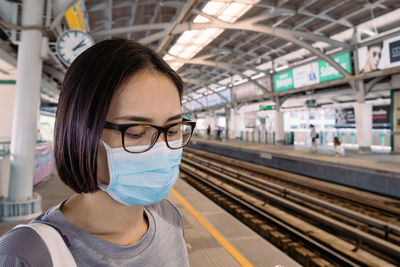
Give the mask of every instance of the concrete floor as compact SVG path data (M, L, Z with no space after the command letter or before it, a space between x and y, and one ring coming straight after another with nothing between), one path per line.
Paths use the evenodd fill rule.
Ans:
M60 180L54 171L47 179L35 187L35 191L41 195L42 199L42 210L44 211L59 203L73 194L73 191L68 187ZM0 222L0 236L6 232L14 227L15 225L23 223L27 223L31 220L26 221L10 222Z

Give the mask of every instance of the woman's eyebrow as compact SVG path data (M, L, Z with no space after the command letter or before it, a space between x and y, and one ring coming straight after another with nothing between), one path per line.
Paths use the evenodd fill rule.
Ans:
M118 120L134 121L141 122L152 122L154 121L150 118L137 116L127 115L128 116L123 116L115 118Z
M174 116L168 118L165 122L168 122L180 119L182 119L183 115L182 117L182 114L178 114Z
M129 116L125 116L117 117L117 120L124 120L140 122L154 122L152 118L150 118L138 116L127 115ZM172 116L168 118L165 122L168 122L180 119L182 118L182 114L179 114Z

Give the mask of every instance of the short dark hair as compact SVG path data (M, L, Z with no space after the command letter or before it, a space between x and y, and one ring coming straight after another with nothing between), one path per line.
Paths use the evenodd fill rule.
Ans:
M123 39L110 39L98 43L88 49L75 59L67 71L61 89L57 110L55 124L54 154L57 171L60 179L77 193L97 192L97 149L110 104L115 91L123 85L132 76L142 71L156 71L165 75L173 81L176 86L181 100L183 88L183 81L175 71L154 51L136 42Z
M383 44L383 42L381 41L379 42L378 42L368 45L367 48L368 51L373 47L379 46L382 50Z

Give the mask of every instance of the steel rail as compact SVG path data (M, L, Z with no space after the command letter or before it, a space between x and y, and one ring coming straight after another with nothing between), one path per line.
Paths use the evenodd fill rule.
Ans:
M264 187L272 189L282 193L286 196L287 195L291 195L297 198L327 209L335 212L339 214L347 216L358 221L377 228L385 232L385 239L388 240L388 234L391 233L400 236L400 227L384 221L370 217L355 211L342 207L335 205L320 199L315 198L299 192L295 190L291 189L266 181L261 181L245 173L232 169L204 159L196 158L191 157L192 159L208 166L208 167L212 167L220 171L231 175L246 182L250 181Z
M288 232L296 238L300 240L309 246L317 250L329 258L337 262L342 266L363 266L360 263L348 258L344 255L339 252L334 250L306 235L296 229L283 221L276 218L268 214L264 211L250 204L231 193L204 179L203 178L187 169L184 164L180 164L180 168L185 174L198 180L224 195L233 200L237 202L241 205L261 216Z
M318 221L323 224L334 228L350 236L356 240L364 242L377 250L386 254L400 262L400 247L372 235L333 219L319 213L306 208L300 205L287 200L288 199L283 198L251 185L245 184L242 182L239 183L235 178L208 168L207 167L187 159L182 160L196 167L210 173L240 187L245 189L265 199L270 200L280 205L290 209L307 217Z
M297 176L310 179L311 178L298 174L292 173L282 170L275 169L271 167L264 166L249 162L243 162L242 160L243 164L240 168L241 168L264 175L267 175L259 170L254 170L250 167L245 165L255 165L256 168L260 168L272 171L275 174L268 174L268 176L288 182L300 186L309 188L313 190L325 193L333 196L339 198L362 204L362 205L367 206L384 211L384 212L392 214L396 216L400 216L400 209L384 205L384 204L372 202L370 199L363 198L353 195L350 197L346 194L337 190L332 190L332 188L326 188L319 185L308 184L306 185L302 182L296 181L296 179L288 179L285 177L278 176L278 174L283 174L287 173L291 176ZM211 152L199 151L193 148L186 148L186 151L197 155L201 155L204 157L209 158L209 156L204 154L212 154ZM237 163L233 163L230 161L226 161L227 156L217 155L222 158L217 160L221 161L221 162L237 166ZM239 159L229 158L235 162L240 161ZM328 184L330 182L324 181Z

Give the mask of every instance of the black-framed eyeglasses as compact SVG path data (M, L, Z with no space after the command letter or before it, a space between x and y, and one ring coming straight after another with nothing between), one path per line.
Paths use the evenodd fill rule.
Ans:
M162 132L164 133L166 145L171 149L179 149L188 144L193 133L196 123L185 118L180 122L171 124L163 127L147 124L142 124L138 123L132 124L116 124L109 122L105 122L104 128L117 130L121 132L122 142L123 148L130 153L142 153L151 149L157 141Z

